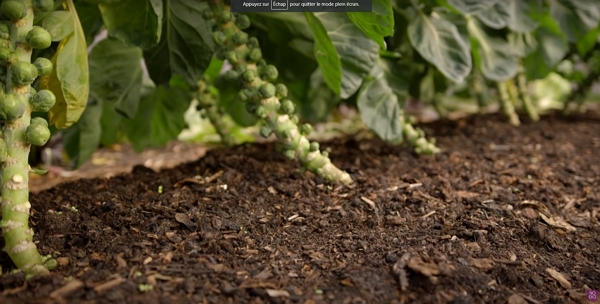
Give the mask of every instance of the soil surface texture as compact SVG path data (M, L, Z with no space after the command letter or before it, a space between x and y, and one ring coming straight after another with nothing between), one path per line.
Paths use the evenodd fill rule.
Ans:
M357 303L588 303L585 290L600 289L600 116L595 113L574 117L546 116L539 122L512 127L499 115L488 115L422 125L427 134L436 138L443 151L435 156L417 156L408 147L393 146L366 135L346 137L323 143L335 164L351 173L357 184L353 189L329 184L309 173L300 173L296 162L289 161L269 143L210 150L200 160L157 172L139 165L131 172L109 178L79 179L31 195L33 227L39 250L56 258L59 266L48 276L25 281L23 273L8 274L14 267L5 253L0 254L0 263L5 274L0 277L0 303Z

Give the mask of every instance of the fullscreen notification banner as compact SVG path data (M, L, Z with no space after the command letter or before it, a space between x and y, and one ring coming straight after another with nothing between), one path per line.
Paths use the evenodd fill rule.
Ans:
M232 12L372 12L372 0L230 0L230 8Z

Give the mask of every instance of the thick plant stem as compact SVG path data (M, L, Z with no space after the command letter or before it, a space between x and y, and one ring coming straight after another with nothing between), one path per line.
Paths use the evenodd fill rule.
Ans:
M208 79L203 78L198 83L199 88L197 93L198 107L199 111L201 109L205 111L206 116L214 127L221 138L222 143L228 146L236 144L234 139L228 130L227 126L215 102L218 98L218 91L210 84Z
M406 141L411 145L415 147L415 152L418 154L423 154L430 155L438 153L441 151L435 144L435 139L427 140L423 129L413 127L414 121L413 117L409 117L403 120L402 123L403 135Z
M16 100L25 110L22 116L18 118L5 120L2 129L2 140L6 143L7 153L2 164L2 219L0 223L5 243L4 251L6 251L16 266L30 276L48 273L48 266L52 267L55 261L47 261L39 254L33 239L33 231L28 224L31 205L29 201L29 190L28 185L30 168L28 164L28 158L30 150L30 145L26 140L27 129L30 124L32 108L29 103L30 91L30 85L19 85L13 78L16 71L12 71L16 62L22 61L29 63L31 59L31 49L25 41L25 37L32 28L33 18L33 12L31 0L21 2L26 5L28 12L26 17L9 24L12 48L14 52L15 62L7 64L7 74L5 86L7 94L13 94Z
M287 89L283 84L273 85L279 73L273 65L267 65L262 58L262 54L256 38L250 37L243 30L251 24L246 15L230 13L230 7L221 1L209 2L212 11L206 12L205 17L213 19L215 23L215 28L213 32L213 39L218 46L216 52L219 59L227 59L233 68L226 77L240 82L243 87L239 95L241 100L247 102L248 109L262 119L265 124L261 130L261 135L267 137L274 132L288 158L300 161L304 168L330 181L350 185L353 181L349 174L336 167L330 160L327 152L321 152L318 143L311 143L306 137L312 128L309 124L298 127L298 120L294 113L294 103L286 98L287 94Z
M519 94L525 110L529 117L533 121L539 121L540 118L537 110L533 104L529 93L527 87L527 83L525 75L524 68L521 63L519 63L518 70L517 79L517 83Z
M515 110L514 105L509 94L509 90L508 88L507 81L497 82L498 92L499 90L501 108L503 112L508 118L510 123L515 126L519 126L520 122L519 118Z

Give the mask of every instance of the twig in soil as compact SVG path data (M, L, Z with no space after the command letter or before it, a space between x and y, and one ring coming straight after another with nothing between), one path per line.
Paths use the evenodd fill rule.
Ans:
M53 291L49 296L53 299L57 299L58 300L63 298L63 296L67 295L80 288L84 286L83 282L77 279L74 279L62 287Z
M432 211L422 216L421 215L421 219L424 219L436 213L435 209L434 211Z
M393 273L398 276L398 278L401 290L405 292L409 285L409 284L407 276L407 273L405 269L407 265L408 260L410 259L411 255L409 252L405 252L398 260L393 266L392 269Z
M376 207L375 202L374 202L371 200L363 196L361 196L361 200L366 203L374 210L376 210Z
M194 177L192 178L185 178L175 183L174 186L176 188L181 187L183 184L188 183L192 183L200 185L210 183L215 180L222 175L223 175L224 171L222 170L218 172L209 177L202 179Z
M95 292L101 293L105 291L115 287L121 284L126 281L125 279L121 277L118 277L111 280L96 286L93 288Z

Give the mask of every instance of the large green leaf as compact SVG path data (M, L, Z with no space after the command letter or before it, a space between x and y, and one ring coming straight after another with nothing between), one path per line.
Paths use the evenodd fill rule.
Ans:
M384 38L385 37L394 35L394 16L391 1L387 0L372 0L372 12L347 12L350 18L358 28L360 28L365 34L378 43L381 49L386 49Z
M460 11L466 14L475 14L479 12L483 11L491 7L498 2L503 0L448 0L448 3Z
M160 40L162 30L163 4L162 0L123 0L118 2L102 3L99 6L105 26L110 34L120 39L127 44L132 44L140 47L144 49L148 49L158 44ZM196 18L202 19L200 15Z
M540 26L535 33L535 38L537 41L539 46L536 51L525 58L523 62L525 69L526 75L529 80L541 79L546 77L553 69L565 56L569 50L568 39L565 33L562 32L554 19L548 15L546 15L539 20Z
M102 16L99 9L98 5L88 3L84 2L78 2L74 4L80 18L80 22L84 31L86 40L88 46L93 42L95 37L99 33L103 26Z
M591 51L598 42L598 39L600 39L600 25L599 27L587 32L582 38L578 40L576 44L577 48L578 51L581 56L585 56L589 51Z
M46 29L50 34L52 38L52 41L60 41L65 38L69 35L73 33L74 29L74 22L71 13L68 11L55 11L48 14L42 21L42 27Z
M411 65L404 62L393 62L392 60L381 58L379 58L378 63L379 66L382 70L389 86L397 97L399 102L401 106L403 106L408 96L408 92L412 69Z
M504 38L490 35L486 30L484 25L472 18L468 18L467 27L472 38L471 42L473 46L473 55L476 63L481 70L483 74L487 79L497 81L502 81L516 76L517 70L517 59L509 43Z
M501 29L507 26L508 22L511 18L511 15L509 10L508 1L499 1L494 5L474 15L481 21L481 22L490 27L496 29Z
M398 143L402 141L402 124L401 120L402 110L397 97L393 92L386 79L383 69L378 65L373 67L372 77L365 81L358 94L357 99L357 106L360 112L363 122L379 136L384 140Z
M313 33L314 37L314 50L315 56L323 75L324 80L331 89L339 96L342 82L342 67L340 58L326 30L320 20L311 12L306 12L305 15Z
M465 41L454 24L446 20L441 18L436 14L429 16L419 12L410 23L408 29L409 40L422 57L433 64L447 77L453 81L459 83L463 81L470 73L472 66L472 61L469 42Z
M158 45L144 52L145 61L152 79L158 84L164 84L171 78L172 74L177 74L183 77L190 87L195 87L210 63L213 53L214 44L211 37L211 25L202 17L202 11L208 8L207 2L196 3L184 0L166 0L166 14L164 32L166 33Z
M100 121L101 131L100 144L104 146L109 146L118 142L119 142L120 136L122 136L121 131L123 125L122 122L124 118L115 108L114 104L103 102L102 105L102 111Z
M72 0L66 0L67 9L71 13L75 31L61 41L52 60L54 68L51 74L41 77L40 88L52 90L56 97L56 102L49 112L49 121L58 128L67 128L76 122L82 114L87 104L89 93L89 72L87 46L84 33L80 23Z
M346 13L315 13L315 15L323 24L340 57L342 65L342 80L340 94L340 98L346 99L358 91L364 79L369 73L379 56L379 45L371 39L358 28L349 18Z
M598 27L600 20L600 2L596 0L548 0L550 8L550 14L558 23L560 27L566 34L570 42L575 42L583 37L588 31Z
M130 118L134 117L137 111L140 97L143 74L141 64L142 53L141 49L135 46L127 46L122 41L115 38L107 38L96 44L89 55L90 73L90 94L97 99L111 104L121 113L125 116Z
M512 48L514 53L519 57L524 57L532 53L538 48L538 44L535 38L533 33L526 33L510 32L507 37L510 44Z
M63 136L62 140L66 151L70 159L71 165L73 168L77 168L84 164L89 159L99 146L101 133L100 120L102 113L102 103L95 100L90 100L90 105L89 103L79 121L70 128L63 131Z
M509 12L510 17L507 24L510 29L515 32L524 33L529 33L533 31L539 24L531 18L530 15L537 12L542 10L541 3L537 0L502 0L505 1Z
M176 139L180 132L186 127L186 123L183 117L191 102L190 92L177 87L166 88L165 86L158 86L155 90L141 99L140 106L134 118L126 122L125 128L128 139L131 141L133 148L137 151L152 147L158 147L162 146L171 140Z
M334 107L341 101L341 98L334 93L327 85L324 81L322 70L318 69L310 76L308 91L306 97L300 101L300 113L302 118L312 123L322 122L326 120Z

